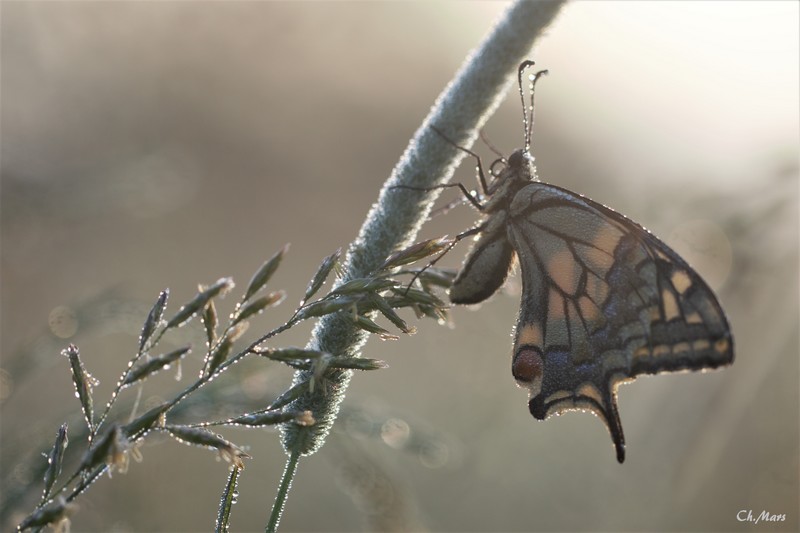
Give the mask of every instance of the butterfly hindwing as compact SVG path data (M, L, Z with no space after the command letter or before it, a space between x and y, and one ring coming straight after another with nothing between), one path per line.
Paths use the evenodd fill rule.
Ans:
M559 187L533 182L518 191L509 206L506 224L508 239L520 260L523 291L516 336L512 368L516 381L530 390L529 408L534 417L541 419L573 409L593 410L607 425L615 444L620 462L624 459L624 439L616 405L616 387L642 373L713 368L733 362L732 340L725 316L710 288L675 252L639 225L601 205Z

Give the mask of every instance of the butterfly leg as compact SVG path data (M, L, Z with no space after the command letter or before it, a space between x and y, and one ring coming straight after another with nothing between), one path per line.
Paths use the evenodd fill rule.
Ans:
M463 232L454 237L451 243L450 243L426 265L416 273L409 283L406 290L407 291L419 277L422 274L428 269L432 267L450 251L464 238L478 234L485 229L486 223L485 221L484 223Z
M479 131L479 137L494 154L501 160L505 160L504 156L490 141L482 128Z
M468 191L462 183L451 183L449 184L445 184L429 187L417 187L405 185L399 185L391 186L390 189L404 189L425 192L429 192L435 190L455 187L459 188L466 199L480 211L483 211L483 205L478 197Z
M435 125L430 127L443 138L447 142L457 149L462 151L474 158L476 160L478 177L479 184L484 195L491 195L490 190L486 180L481 159L478 154L470 150L459 145L448 137L439 129Z
M432 211L429 216L429 219L433 219L437 216L446 214L452 209L464 203L465 199L463 198L459 198L448 203Z

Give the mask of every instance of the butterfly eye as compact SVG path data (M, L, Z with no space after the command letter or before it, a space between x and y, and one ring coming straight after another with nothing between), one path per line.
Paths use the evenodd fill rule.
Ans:
M494 178L498 178L500 174L507 166L507 161L503 158L499 158L494 160L490 166L490 173Z

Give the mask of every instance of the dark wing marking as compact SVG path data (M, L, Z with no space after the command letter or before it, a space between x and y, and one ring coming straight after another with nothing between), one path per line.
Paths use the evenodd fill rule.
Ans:
M530 389L529 409L538 420L573 409L593 410L607 425L616 447L618 460L624 461L624 437L616 405L616 386L641 374L714 368L733 362L733 341L727 321L714 293L695 271L668 246L640 226L605 206L555 186L534 182L517 193L509 210L508 239L520 259L523 284L522 303L516 333L512 371L519 384Z

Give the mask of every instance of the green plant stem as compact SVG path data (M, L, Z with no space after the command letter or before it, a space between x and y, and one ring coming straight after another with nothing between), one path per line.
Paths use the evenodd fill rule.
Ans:
M282 514L286 499L296 471L300 455L299 451L293 451L289 456L279 486L277 495L273 504L268 523L265 529L266 533L274 533L277 529Z

